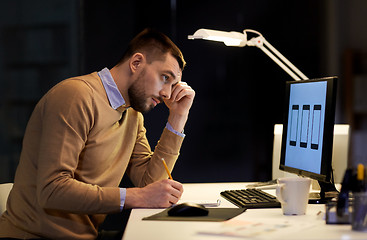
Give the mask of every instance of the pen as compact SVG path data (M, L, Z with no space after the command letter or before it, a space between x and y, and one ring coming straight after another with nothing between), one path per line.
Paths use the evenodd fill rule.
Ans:
M173 180L173 179L168 168L164 159L165 158L160 159L162 160L163 164L168 175L171 180Z
M357 169L357 181L359 185L358 188L359 188L358 191L365 191L365 168L363 164L358 164Z

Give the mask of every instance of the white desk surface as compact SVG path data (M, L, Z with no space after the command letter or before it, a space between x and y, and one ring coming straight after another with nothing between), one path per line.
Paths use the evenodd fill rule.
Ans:
M289 232L276 231L269 233L254 234L254 236L243 238L242 239L320 239L334 240L339 239L345 240L352 239L367 239L367 233L352 231L350 225L332 225L326 224L324 219L325 209L325 205L308 205L307 211L306 215L298 216L284 216L280 208L266 209L248 209L240 215L226 222L201 222L179 221L152 221L142 220L142 218L155 214L164 209L133 209L124 233L123 240L141 240L145 239L156 240L172 239L179 240L183 240L198 239L203 240L207 239L213 240L217 239L226 240L237 240L241 238L204 234L199 233L203 231L208 232L222 229L224 225L230 221L235 224L241 224L249 222L270 224L286 222L291 223L294 227L289 228ZM246 183L204 183L202 184L184 184L184 193L181 200L182 202L189 201L193 202L206 201L214 201L221 198L221 203L220 207L237 207L220 196L220 192L224 190L237 189L242 189L246 187ZM273 194L275 190L265 190ZM291 229L297 229L292 231Z

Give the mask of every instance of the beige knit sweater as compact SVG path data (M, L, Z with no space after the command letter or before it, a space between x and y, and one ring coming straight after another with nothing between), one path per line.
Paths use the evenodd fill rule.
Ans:
M50 90L38 103L28 123L23 142L23 147L13 189L10 194L7 205L7 211L0 217L0 237L28 238L73 239L94 239L97 235L99 226L103 221L107 213L118 212L120 207L120 195L118 186L126 170L135 185L141 187L160 179L167 178L165 170L160 159L164 158L171 169L177 159L183 139L165 128L153 154L146 138L146 131L143 125L143 115L130 108L121 107L115 111L110 105L102 83L96 72L88 75L68 79L61 82Z

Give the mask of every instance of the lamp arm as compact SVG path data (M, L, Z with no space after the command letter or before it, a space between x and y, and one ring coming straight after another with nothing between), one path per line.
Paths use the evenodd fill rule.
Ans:
M259 48L267 55L276 63L296 81L301 80L297 75L293 72L282 62L277 58L276 58L274 54L273 54L267 49L263 46L261 46L257 48Z
M259 48L267 55L295 80L302 80L300 79L306 80L308 79L304 74L287 59L276 49L261 35L259 37L253 38L247 42L248 47L249 46L255 46ZM265 45L266 47L263 46Z
M273 52L285 63L296 73L304 80L305 80L309 79L296 67L287 59L276 49L264 38L264 44Z

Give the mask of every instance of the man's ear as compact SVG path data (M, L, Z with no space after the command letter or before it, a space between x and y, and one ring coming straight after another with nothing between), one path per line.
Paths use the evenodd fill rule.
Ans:
M144 62L145 60L145 56L143 54L139 53L135 53L130 59L129 64L131 70L134 74L139 69Z

